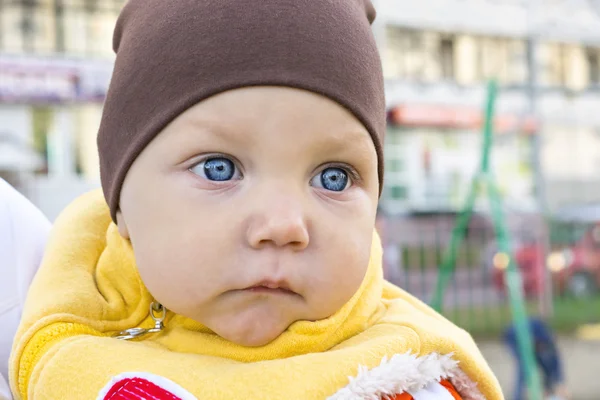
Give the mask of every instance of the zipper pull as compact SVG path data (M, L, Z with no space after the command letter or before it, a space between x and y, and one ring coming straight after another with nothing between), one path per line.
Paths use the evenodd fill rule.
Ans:
M114 336L116 339L123 340L132 340L149 334L161 332L164 328L164 321L167 312L166 308L157 302L151 302L149 309L149 313L155 324L153 328L141 328L139 327L127 329L118 333L118 334Z

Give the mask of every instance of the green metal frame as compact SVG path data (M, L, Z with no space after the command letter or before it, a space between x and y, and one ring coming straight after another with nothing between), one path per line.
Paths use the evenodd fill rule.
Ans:
M491 151L493 142L493 131L494 109L497 92L497 83L493 80L488 83L487 98L483 131L483 144L481 164L479 169L473 178L465 206L459 216L452 232L451 241L443 257L436 288L431 306L439 312L443 312L443 300L445 291L454 273L458 252L464 240L469 222L473 214L478 189L483 188L489 199L492 219L500 253L504 255L508 264L504 270L505 279L512 315L516 330L518 344L525 372L530 400L542 400L542 391L535 359L522 288L522 280L521 275L513 260L509 234L504 217L501 197L498 191L490 164Z

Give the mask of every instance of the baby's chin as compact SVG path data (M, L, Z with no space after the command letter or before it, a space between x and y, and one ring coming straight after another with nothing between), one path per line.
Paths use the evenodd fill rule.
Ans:
M233 343L247 347L259 347L267 345L276 339L287 330L289 326L299 319L289 315L277 316L277 313L267 314L260 312L251 313L247 310L237 315L225 316L221 316L211 323L206 324L207 327L221 337Z
M277 339L287 328L287 326L282 329L274 327L270 329L248 329L240 331L231 331L215 332L220 336L229 341L238 345L246 347L260 347L265 346Z

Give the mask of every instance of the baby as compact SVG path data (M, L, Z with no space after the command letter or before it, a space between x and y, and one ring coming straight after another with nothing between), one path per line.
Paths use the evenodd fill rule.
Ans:
M383 144L385 128L385 105L381 64L370 26L376 14L369 0L130 0L119 19L113 40L117 58L98 138L103 190L80 197L56 222L43 264L33 284L11 359L11 386L16 397L23 399L417 399L503 399L499 386L469 335L406 293L383 280L380 241L373 228L383 180Z

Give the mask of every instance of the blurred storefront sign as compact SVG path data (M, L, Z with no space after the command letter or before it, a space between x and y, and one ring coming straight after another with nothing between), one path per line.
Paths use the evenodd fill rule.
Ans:
M438 128L473 129L471 130L481 129L483 122L483 115L482 111L475 108L452 106L424 105L414 104L407 104L397 106L391 109L389 113L389 122L396 125L405 126L414 126ZM494 123L494 128L497 133L518 132L528 134L536 133L537 123L532 117L520 117L516 115L506 114L501 114L496 117Z
M112 69L112 63L86 60L68 60L48 58L4 57L0 55L0 103L50 103L73 102L102 102L105 96Z
M388 130L386 140L386 195L384 199L387 208L393 212L457 212L463 206L472 177L480 162L482 141L482 111L476 107L411 103L403 103L388 110ZM508 207L525 211L533 211L535 207L533 174L530 165L531 144L530 135L537 131L537 123L533 118L507 113L499 113L494 122L496 135L493 151L492 163L498 182L499 189ZM489 205L484 198L476 204L477 209L485 210Z
M78 92L77 76L75 71L63 70L54 70L25 71L21 69L12 69L4 68L0 70L0 100L9 102L16 101L60 101L77 100Z

